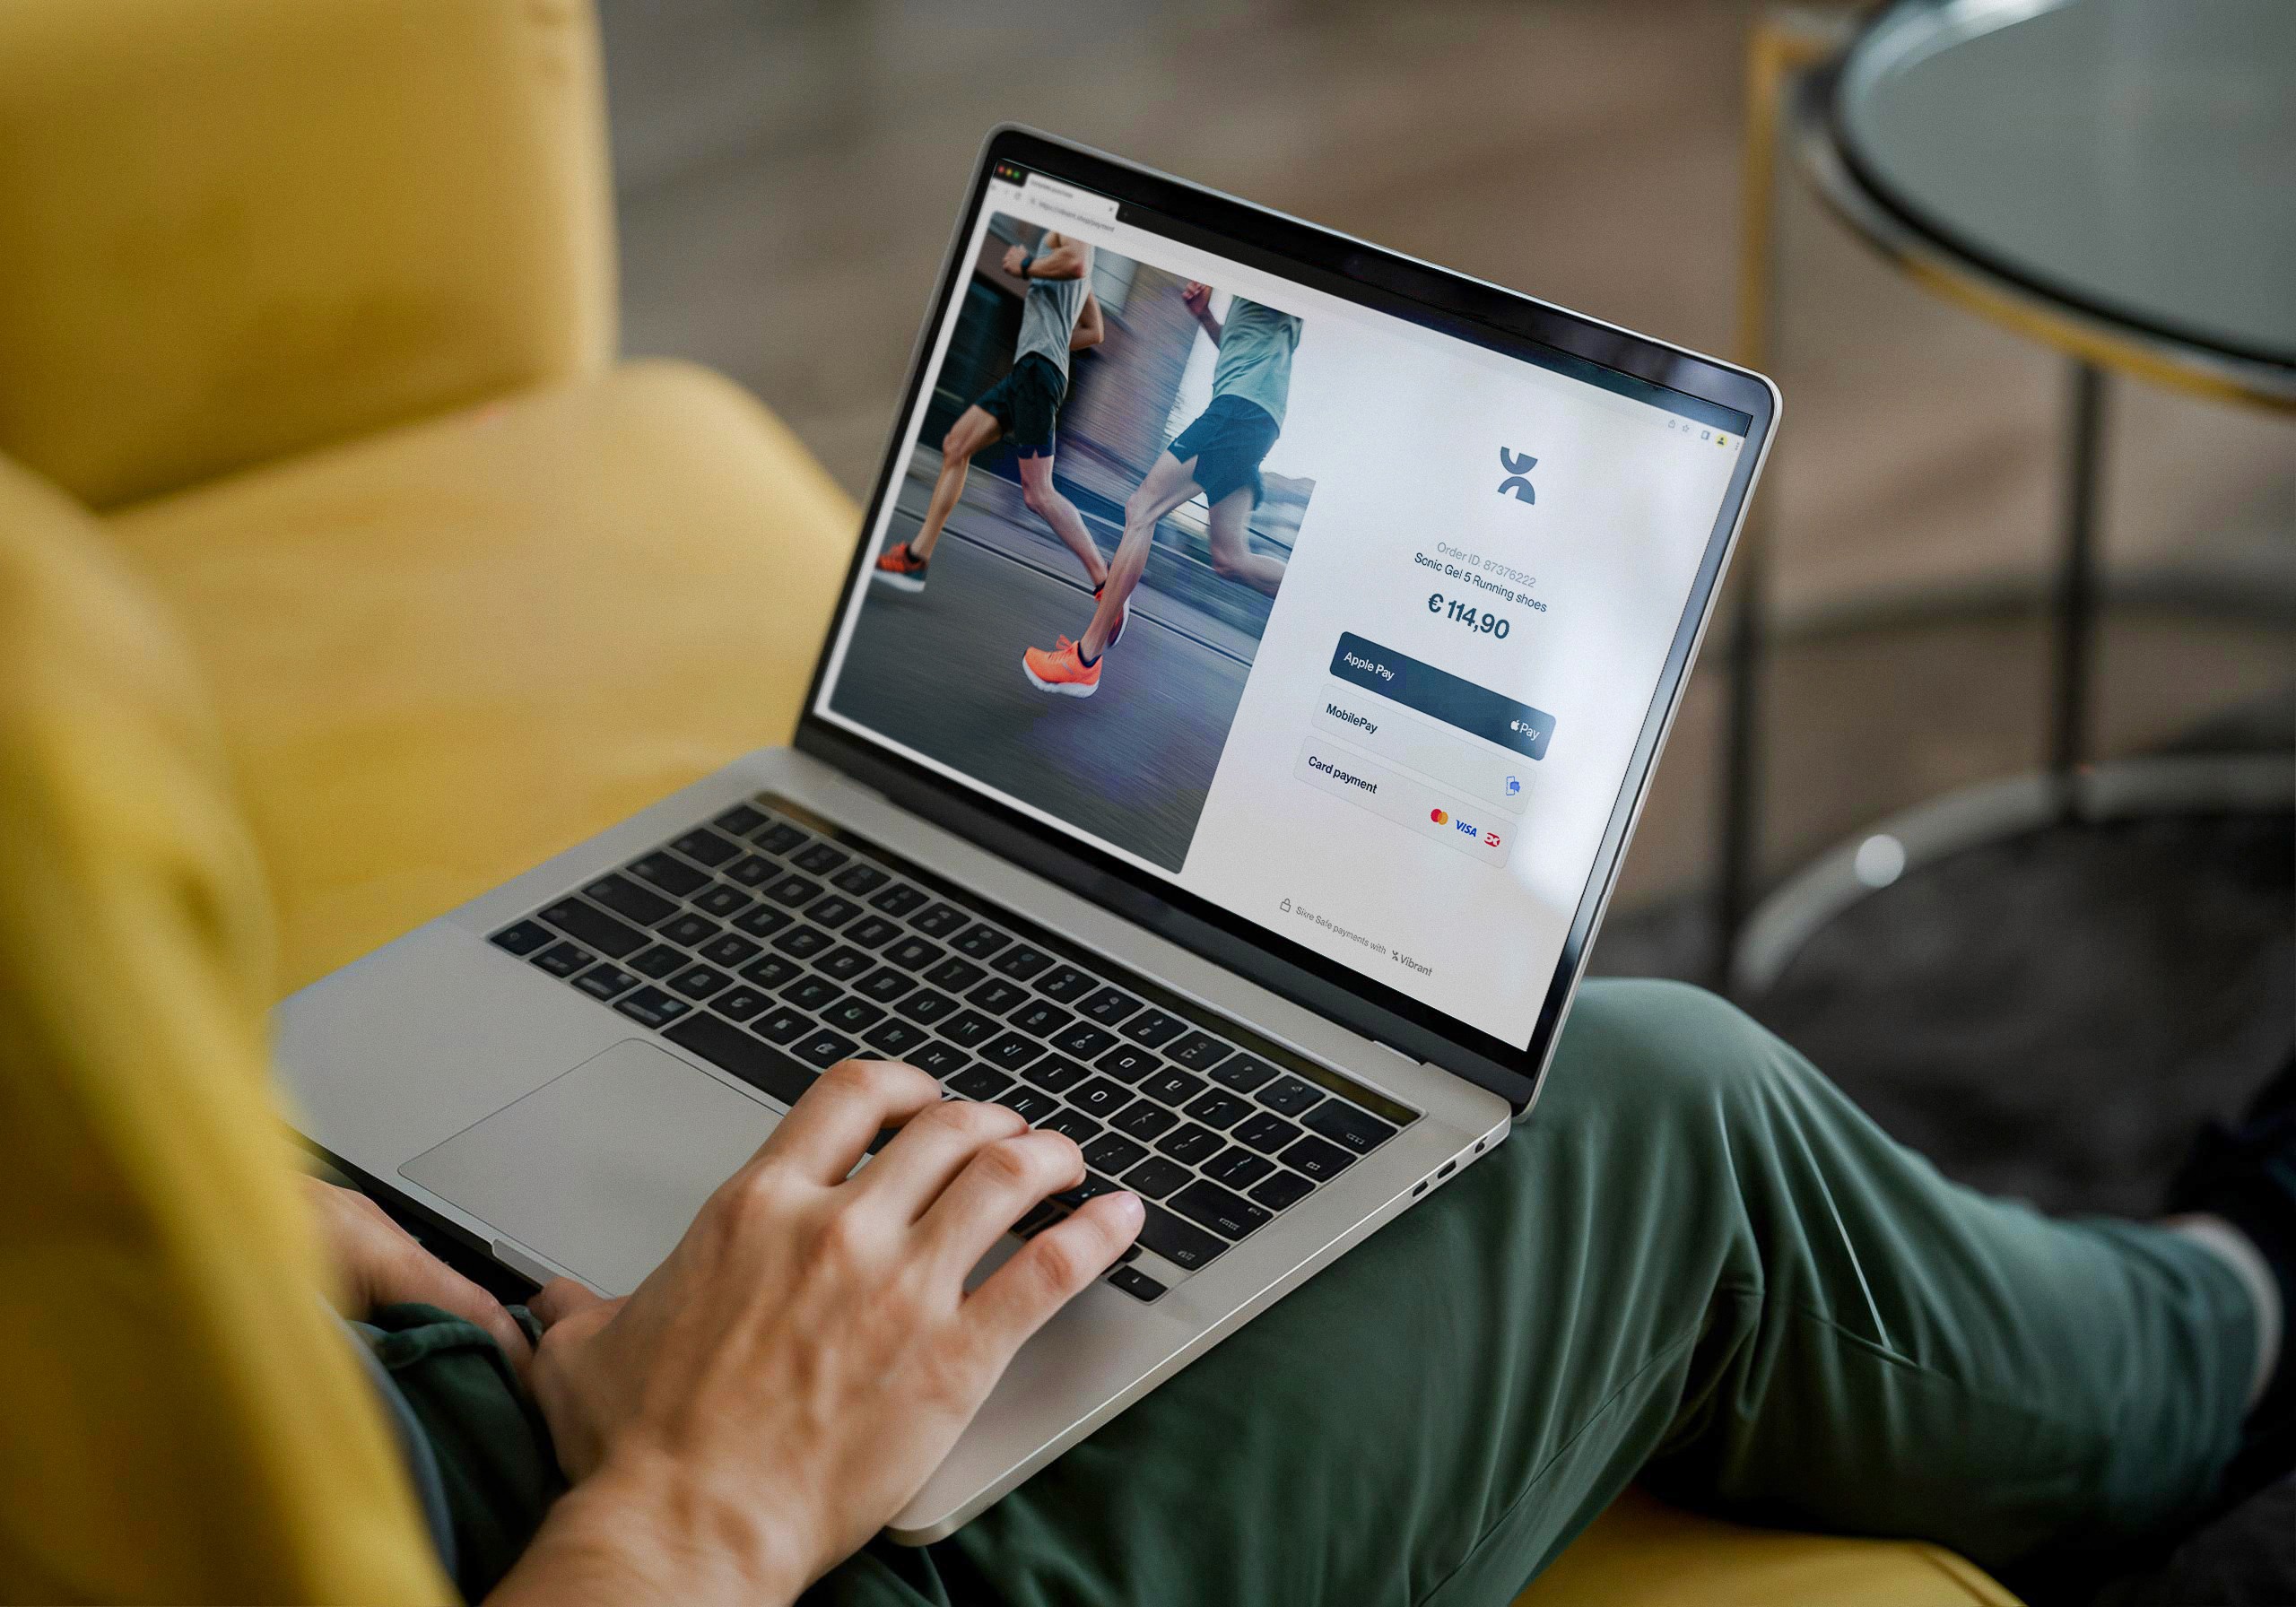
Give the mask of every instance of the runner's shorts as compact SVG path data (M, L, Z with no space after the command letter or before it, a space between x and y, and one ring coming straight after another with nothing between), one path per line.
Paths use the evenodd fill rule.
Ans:
M1034 352L1022 355L1011 370L973 404L996 418L1004 439L1012 443L1020 456L1051 456L1054 450L1055 421L1066 388L1065 378L1050 360Z
M1280 425L1263 407L1241 397L1231 395L1215 396L1206 410L1172 441L1169 451L1181 463L1196 460L1192 477L1205 493L1208 504L1216 504L1239 487L1249 485L1255 508L1265 499L1265 489L1259 466L1279 437Z

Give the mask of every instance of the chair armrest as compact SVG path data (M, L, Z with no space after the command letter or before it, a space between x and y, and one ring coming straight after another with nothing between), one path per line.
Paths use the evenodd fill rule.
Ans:
M144 498L320 443L601 366L614 344L612 228L596 23L584 0L14 0L0 8L0 447L99 508Z

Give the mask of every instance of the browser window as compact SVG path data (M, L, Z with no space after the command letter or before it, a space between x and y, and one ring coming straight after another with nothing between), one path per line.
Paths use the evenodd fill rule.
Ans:
M1232 259L1071 184L1000 166L972 233L963 282L935 337L900 473L869 538L869 569L838 626L818 714L1502 1040L1528 1042L1743 447L1743 415L1573 360L1550 366L1480 346Z

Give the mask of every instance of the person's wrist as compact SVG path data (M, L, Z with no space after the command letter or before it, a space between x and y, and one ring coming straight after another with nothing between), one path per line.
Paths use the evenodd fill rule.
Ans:
M622 1454L610 1457L558 1502L535 1544L580 1565L583 1577L605 1585L601 1600L791 1603L822 1568L804 1540L803 1515L776 1510L771 1491L750 1489L730 1493L718 1490L671 1455Z

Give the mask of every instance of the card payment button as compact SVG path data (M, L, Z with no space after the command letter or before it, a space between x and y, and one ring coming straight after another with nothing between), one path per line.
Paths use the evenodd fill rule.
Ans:
M1411 777L1376 763L1346 746L1312 734L1300 750L1295 769L1295 777L1323 792L1344 799L1488 864L1503 865L1509 861L1521 821L1484 807L1464 803L1458 795L1443 793Z

